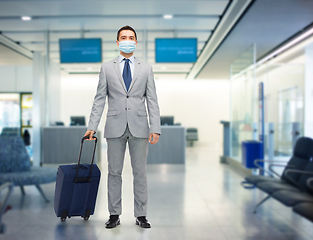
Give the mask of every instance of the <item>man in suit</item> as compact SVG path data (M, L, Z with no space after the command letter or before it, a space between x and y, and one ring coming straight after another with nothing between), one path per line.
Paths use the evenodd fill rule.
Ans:
M128 142L129 149L133 174L134 204L134 213L136 220L136 224L144 228L150 228L151 226L146 217L147 213L147 189L146 166L149 142L152 144L156 144L161 133L160 128L160 116L152 67L148 64L139 60L132 55L137 45L137 36L135 30L129 26L125 26L118 30L116 43L120 50L120 55L111 61L102 64L99 77L99 81L90 116L88 127L85 136L89 136L89 140L93 139L93 135L96 131L100 121L106 101L106 97L108 97L108 110L104 133L107 143L108 175L108 207L110 215L109 219L106 223L106 228L113 228L120 224L119 214L121 216L121 201L122 173L126 144ZM149 118L150 128L148 122L148 114Z

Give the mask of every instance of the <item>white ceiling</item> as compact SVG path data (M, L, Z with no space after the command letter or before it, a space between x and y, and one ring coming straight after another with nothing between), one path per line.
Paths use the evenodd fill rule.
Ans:
M256 58L259 59L282 43L296 34L304 28L313 23L313 0L259 0L254 2L213 55L208 61L196 78L197 79L229 79L230 75L230 64L234 61L255 43L256 45Z
M28 65L32 64L32 60L12 50L1 44L0 45L0 56L1 54L0 61L0 65Z
M229 6L244 0L218 0L214 1L206 0L133 0L124 1L120 0L62 0L22 0L18 1L14 0L0 1L0 33L32 51L39 51L45 54L46 44L46 34L49 30L49 41L50 57L54 62L59 62L58 39L63 38L102 38L103 44L103 61L108 61L116 57L119 53L116 43L116 33L119 28L127 24L132 26L136 29L139 42L135 54L139 59L148 61L152 65L157 79L165 78L170 79L175 78L184 79L190 71L194 65L190 63L179 64L155 63L154 42L156 38L168 38L177 37L198 39L198 57L205 45L210 45L210 38L216 29ZM259 0L252 3L244 14L207 62L196 77L196 79L229 79L229 65L254 43L256 43L257 51L257 59L273 49L308 25L313 22L313 0ZM0 45L0 64L31 62L24 57ZM64 70L71 73L84 72L98 72L100 64L61 64ZM33 21L21 21L20 17L26 15L33 16ZM173 19L164 19L163 14L173 14Z
M152 64L157 78L176 76L184 78L192 67L192 63L179 64L155 63L154 42L156 38L198 38L198 54L202 50L211 33L216 27L230 1L220 0L214 1L192 0L183 1L173 0L146 0L124 1L120 0L108 1L76 0L58 1L54 0L20 1L11 0L7 1L0 0L0 30L2 34L32 51L40 51L45 54L47 30L49 33L50 59L59 63L59 52L58 39L63 38L102 38L103 61L108 61L118 56L119 52L115 42L117 29L125 25L131 25L137 31L138 41L138 46L135 52L135 56ZM98 72L100 64L62 64L62 68L68 72ZM32 16L32 21L21 21L20 16ZM163 14L173 14L173 19L164 19ZM145 52L145 43L147 47Z

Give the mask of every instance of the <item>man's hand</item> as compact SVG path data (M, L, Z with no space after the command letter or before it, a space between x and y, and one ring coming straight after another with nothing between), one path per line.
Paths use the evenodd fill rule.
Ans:
M159 134L155 133L151 133L149 139L149 141L152 145L157 143L159 139Z
M95 140L95 138L91 137L94 135L95 131L91 130L87 130L84 136L85 138L85 136L89 136L89 139L85 139L90 141L92 140Z

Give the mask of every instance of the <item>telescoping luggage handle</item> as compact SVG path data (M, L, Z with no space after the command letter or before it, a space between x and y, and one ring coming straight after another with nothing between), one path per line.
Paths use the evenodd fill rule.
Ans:
M74 181L75 183L80 182L90 182L91 180L92 167L93 165L95 153L97 141L97 137L93 136L94 139L95 137L95 142L93 151L92 160L90 168L89 177L85 178L78 178L78 169L79 171L81 157L83 145L84 140L89 139L89 136L84 136L81 141L81 143L79 157L77 168L76 175L74 179Z

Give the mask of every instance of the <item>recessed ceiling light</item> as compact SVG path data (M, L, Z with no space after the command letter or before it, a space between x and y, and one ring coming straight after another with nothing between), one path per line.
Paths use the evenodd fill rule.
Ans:
M161 67L161 70L166 70L166 67Z
M24 21L30 21L32 18L29 16L23 16L20 18Z
M173 15L163 15L163 18L166 19L172 19L173 17Z
M87 70L89 71L94 70L90 67L88 67Z

